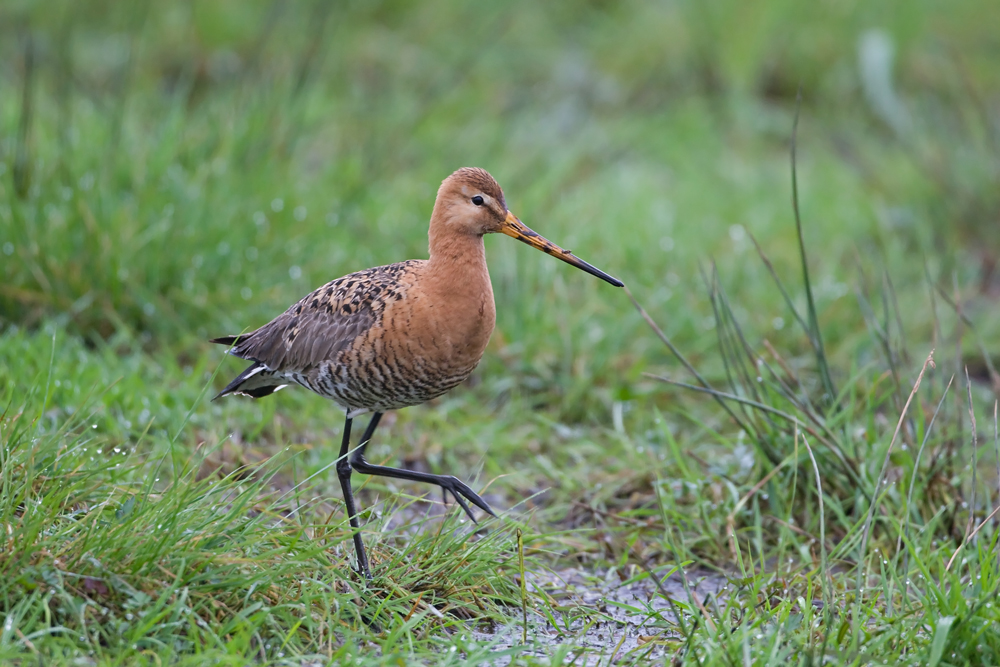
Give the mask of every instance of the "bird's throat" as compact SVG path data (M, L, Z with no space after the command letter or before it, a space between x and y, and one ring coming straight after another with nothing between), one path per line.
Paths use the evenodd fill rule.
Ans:
M452 294L456 291L475 290L482 289L484 281L489 286L489 279L483 237L480 235L460 234L431 234L429 251L430 255L428 269L435 282Z
M431 237L430 258L427 265L426 288L435 295L435 303L448 304L447 311L436 316L448 319L448 330L456 333L455 343L477 362L487 344L495 324L495 307L492 287L486 261L485 248L482 236L464 235L450 235L446 237Z

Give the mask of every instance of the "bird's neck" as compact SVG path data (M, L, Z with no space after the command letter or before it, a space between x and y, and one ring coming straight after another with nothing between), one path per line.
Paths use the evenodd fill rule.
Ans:
M486 262L483 236L458 234L444 236L431 234L430 253L425 282L426 288L442 302L452 304L453 327L476 339L482 338L481 342L484 349L495 322L495 310L492 286ZM461 324L457 321L464 318Z
M465 285L479 289L483 280L489 283L483 236L459 233L447 234L437 233L432 229L429 239L429 268L431 273L444 279L451 290L460 289Z
M448 363L455 365L464 373L470 372L482 357L495 325L495 307L492 287L486 263L483 236L464 234L442 234L432 223L430 237L430 254L423 283L430 297L428 301L432 306L445 305L444 309L435 307L432 318L443 318L447 322L442 339L434 343L447 351Z

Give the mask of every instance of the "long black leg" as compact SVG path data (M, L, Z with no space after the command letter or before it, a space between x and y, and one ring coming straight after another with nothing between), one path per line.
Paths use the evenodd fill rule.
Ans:
M448 475L437 475L408 470L370 464L365 458L365 450L383 413L375 412L362 438L362 442L352 453L350 460L350 465L355 470L363 474L393 478L432 484L452 493L458 503L473 522L476 522L474 515L464 500L467 499L484 511L493 516L497 516L487 503L467 485L455 477Z
M358 516L351 485L352 465L348 455L352 422L352 418L347 417L345 423L341 449L336 468L342 488L350 524L353 531L353 539L357 557L359 571L367 580L371 580L371 575L365 549L362 541Z
M355 457L359 457L363 458L368 444L370 441L379 423L383 413L379 412L374 412L362 436L360 444L352 453L352 459Z

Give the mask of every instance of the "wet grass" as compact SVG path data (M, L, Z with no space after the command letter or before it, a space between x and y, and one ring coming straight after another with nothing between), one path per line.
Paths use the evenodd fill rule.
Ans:
M437 3L345 7L314 3L0 6L0 521L1 659L52 664L478 664L510 660L517 664L995 664L999 658L996 508L1000 500L993 371L1000 317L996 304L997 120L990 104L1000 88L981 1L939 9L908 4L889 14L858 3L843 12L771 3L752 13L736 3L476 7ZM487 241L498 312L498 331L471 382L434 403L387 415L369 458L469 479L502 514L475 527L425 488L358 476L375 581L366 588L352 571L350 536L332 463L343 419L323 399L290 389L264 401L206 399L239 369L204 339L261 324L317 284L355 269L425 254L427 221L437 182L462 164L487 167L501 180L513 210L535 229L626 281L646 317L622 293L501 237ZM789 149L799 85L804 93L797 136L797 206L793 207ZM890 79L879 79L881 36L899 49Z

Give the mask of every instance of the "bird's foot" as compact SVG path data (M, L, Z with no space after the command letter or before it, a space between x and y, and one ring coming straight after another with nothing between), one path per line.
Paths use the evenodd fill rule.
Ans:
M354 470L359 473L431 484L437 485L445 491L451 493L468 517L476 524L476 520L466 500L470 502L488 514L495 517L495 513L487 503L465 483L451 475L440 475L375 465L371 464L364 458L363 451L355 450L355 454L351 458L351 464Z
M484 499L476 493L466 484L454 476L440 476L436 483L446 492L450 492L454 497L456 501L473 523L478 523L465 500L466 498L489 515L496 517L496 514Z

